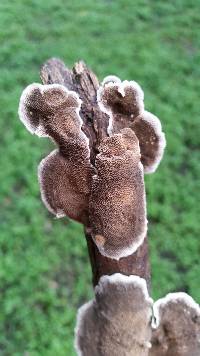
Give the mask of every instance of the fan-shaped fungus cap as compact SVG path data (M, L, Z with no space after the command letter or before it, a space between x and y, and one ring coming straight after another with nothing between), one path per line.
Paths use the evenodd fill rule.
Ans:
M95 289L95 299L92 301L82 306L79 310L77 319L75 344L77 352L79 356L109 356L113 355L134 356L147 356L150 348L151 328L150 324L152 313L152 301L148 294L145 280L137 276L126 276L119 273L110 276L102 276L98 285Z
M67 159L58 152L56 149L40 162L38 173L38 177L40 185L41 195L43 201L48 210L57 216L58 218L66 216L77 221L84 223L87 221L88 209L88 204L91 182L92 171L90 167L85 165L85 162L81 162L77 163Z
M122 82L117 77L108 76L104 80L98 91L97 95L97 99L101 109L110 116L109 133L118 133L122 129L126 127L130 127L128 121L133 122L134 118L143 113L144 109L144 94L141 88L137 82L133 81L128 81L126 80Z
M200 356L200 307L188 294L179 292L181 293L173 293L169 294L164 298L158 300L154 305L154 314L156 323L152 338L152 348L150 352L150 356Z
M165 146L166 146L165 137L159 119L152 114L144 110L144 95L140 86L135 81L125 81L121 82L118 77L108 76L104 80L97 94L97 98L100 108L109 115L110 119L108 130L109 134L115 133L119 133L122 128L131 128L135 133L138 138L141 152L141 161L144 167L144 173L151 173L155 171L161 160L163 155Z
M166 144L165 136L162 130L161 124L159 119L154 115L149 112L145 111L140 116L135 119L133 123L132 128L138 138L140 146L141 154L141 161L144 167L144 173L153 173L157 168L163 156L164 151Z
M92 170L89 159L90 155L88 139L81 129L82 121L79 113L81 102L77 94L74 92L67 90L64 86L55 84L51 85L31 84L23 92L20 100L19 109L19 115L21 120L30 132L39 136L47 136L53 139L59 145L59 150L54 151L42 161L39 167L39 180L41 187L41 194L44 202L48 209L59 217L67 215L78 221L85 221L86 214L88 207L88 195L90 191L90 185Z
M143 169L140 159L140 151L137 137L131 129L123 129L120 134L116 134L103 140L99 148L100 153L97 155L95 164L97 171L97 175L93 176L89 207L89 216L93 239L102 255L116 259L132 254L142 243L147 231L146 208Z

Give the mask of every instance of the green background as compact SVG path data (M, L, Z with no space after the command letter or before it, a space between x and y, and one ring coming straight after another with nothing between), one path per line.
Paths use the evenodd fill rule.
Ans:
M120 78L138 81L144 90L146 108L160 118L167 138L167 146L164 158L156 173L145 177L146 184L152 271L152 292L154 299L173 291L186 291L200 303L199 263L200 243L199 237L200 201L200 156L199 152L200 134L199 116L200 80L200 0L153 1L147 0L84 1L44 0L1 0L0 5L0 128L1 132L0 147L0 200L1 204L0 227L0 355L59 355L73 355L73 332L77 308L92 297L91 275L86 246L81 226L65 219L57 220L46 210L41 201L37 178L37 165L53 147L47 139L41 139L28 133L18 119L17 110L20 95L24 87L33 82L39 82L39 66L51 56L61 57L70 66L79 59L85 60L101 80L108 74L117 74Z

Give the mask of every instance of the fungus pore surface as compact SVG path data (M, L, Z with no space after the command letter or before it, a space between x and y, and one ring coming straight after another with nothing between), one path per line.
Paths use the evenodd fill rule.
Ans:
M137 137L131 129L123 129L120 134L115 134L103 140L99 148L100 153L97 155L95 164L97 171L97 175L93 175L92 188L89 205L89 219L93 238L102 255L116 259L132 254L144 240L147 231L146 208L145 190L144 186L143 167L140 161L140 151Z

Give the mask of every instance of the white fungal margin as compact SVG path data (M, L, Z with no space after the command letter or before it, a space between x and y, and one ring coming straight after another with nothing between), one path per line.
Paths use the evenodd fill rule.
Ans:
M124 248L112 254L112 253L105 251L104 247L101 246L96 244L95 238L93 238L94 243L97 245L98 249L101 254L102 255L109 258L114 259L118 261L121 258L126 257L132 254L137 251L137 250L142 244L147 233L147 227L148 221L146 218L146 223L144 224L144 228L142 232L138 237L137 235L136 241L135 241L127 247Z
M93 307L94 300L91 300L83 305L79 308L77 314L76 325L74 331L75 332L74 347L76 351L78 356L83 356L82 350L80 349L78 340L80 333L81 335L81 330L83 327L83 320L87 314L87 311L92 307Z
M42 201L47 209L53 214L56 215L56 218L61 218L66 216L66 215L63 210L59 209L58 210L54 210L49 203L45 194L45 192L43 188L43 183L45 179L43 176L43 174L44 166L48 164L48 161L54 156L56 156L59 151L58 149L55 149L47 156L43 159L41 161L38 167L38 179L40 187L41 197Z
M195 310L200 317L200 308L199 304L195 302L193 298L186 293L182 292L178 292L176 293L170 293L168 294L164 297L156 301L153 305L153 313L154 317L152 320L152 328L155 329L159 326L160 322L160 309L164 306L171 302L177 303L182 302L186 304L189 308L195 309Z
M119 86L118 92L121 93L122 96L125 97L125 89L128 87L130 87L135 91L136 97L138 101L141 111L144 109L144 93L140 85L135 81L130 81L124 80L126 81L121 82Z
M162 131L162 127L160 121L156 116L149 112L148 111L144 111L144 115L142 116L141 120L145 121L150 124L153 128L155 132L159 139L157 154L156 159L152 165L144 167L144 173L148 174L153 173L155 172L163 156L166 145L166 141L164 132Z
M109 83L110 82L117 83L121 83L121 82L120 78L114 75L108 75L110 76L106 76L103 80L101 84L101 86L105 86L104 85Z
M109 86L110 87L116 86L117 83L111 82L109 81L108 83L107 81L103 84L105 85L100 86L98 90L97 91L97 102L101 111L107 114L109 118L109 121L107 131L108 135L111 135L112 131L112 127L113 117L111 109L106 108L103 104L101 100L103 91L105 87ZM105 78L105 79L109 77L109 76Z
M147 287L146 280L136 275L127 275L129 276L119 273L115 273L111 275L103 275L100 279L98 284L95 288L95 294L100 293L102 293L105 288L106 288L108 284L117 284L126 285L131 284L135 286L136 287L141 289L145 299L147 301L152 305L153 304L153 300L149 296L149 295Z
M39 88L43 86L42 85L37 83L33 83L29 85L23 90L23 91L20 98L18 112L19 117L21 121L27 129L31 134L35 134L35 126L30 123L29 118L26 112L25 103L26 105L26 100L29 96L34 90ZM30 112L30 115L32 115L32 112Z

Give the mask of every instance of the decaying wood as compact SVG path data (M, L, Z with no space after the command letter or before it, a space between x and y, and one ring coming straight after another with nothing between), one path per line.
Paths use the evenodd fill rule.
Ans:
M98 151L98 146L103 137L107 137L108 118L107 114L103 113L97 104L96 95L99 84L98 80L94 73L81 61L75 64L72 70L67 68L63 62L58 59L52 58L43 65L40 73L43 84L61 84L65 86L70 90L76 91L82 101L81 110L80 114L83 121L83 125L82 129L89 139L91 155L91 163L94 164L95 158ZM93 241L90 234L90 228L89 223L85 230L85 231L93 275L93 282L95 286L98 283L99 279L102 275L110 275L118 272L127 275L137 275L143 278L147 281L148 287L150 283L150 270L148 256L148 243L146 237L143 243L134 254L117 260L111 259L101 255Z
M85 235L86 235L91 264L92 268L93 276L93 284L96 285L102 275L111 275L118 272L125 275L135 275L139 276L143 278L147 281L147 285L150 286L150 269L148 257L148 242L146 237L142 245L138 248L136 252L129 256L122 258L118 260L111 259L101 255L97 247L91 238L90 234L86 231Z

